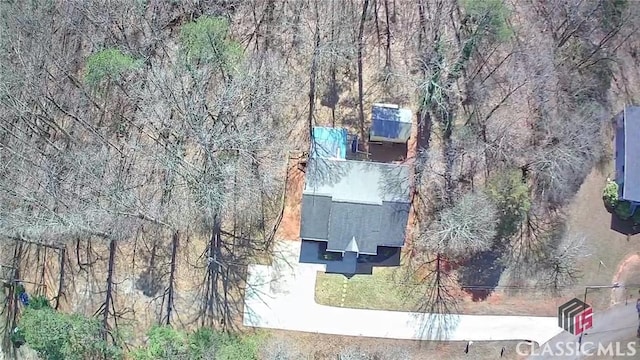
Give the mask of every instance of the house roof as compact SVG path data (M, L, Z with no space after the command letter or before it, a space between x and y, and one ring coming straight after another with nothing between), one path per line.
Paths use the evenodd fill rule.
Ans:
M411 110L407 109L401 108L397 105L389 104L375 103L372 108L372 120L397 122L412 124L412 114Z
M410 174L409 167L405 165L380 163L350 160L341 161L317 158L311 158L307 166L305 184L303 194L332 197L332 201L382 205L382 201L393 202L410 202L409 178Z
M301 243L299 262L303 263L322 264L326 265L325 271L328 273L340 273L348 277L354 274L372 274L372 268L377 265L386 266L394 266L390 264L399 264L400 252L393 256L379 262L361 261L355 252L346 252L340 256L340 260L332 259L324 259L321 255L326 249L326 243L309 240L303 240Z
M346 159L347 139L347 130L343 128L315 127L312 130L312 141L310 153L311 157L318 157L330 159Z
M359 252L370 254L376 254L378 243L384 239L380 239L380 228L386 224L381 224L381 218L380 205L364 204L359 204L343 202L332 202L330 214L328 243L327 250L332 251L345 251L349 246L350 242L354 240L358 245Z
M624 174L623 199L638 202L640 202L640 106L629 106L625 108L624 117L624 137L625 155L624 164L625 162Z
M333 261L327 262L326 267L326 273L338 273L346 275L349 277L356 274L372 274L373 265L365 263L361 263L357 261L357 255L352 252L346 252L343 257L341 261Z
M328 241L327 249L331 251L349 251L361 254L377 254L377 246L386 246L399 247L403 246L410 205L409 180L409 170L407 166L355 161L330 161L323 159L310 159L308 166L302 200L301 235L303 239Z
M359 253L359 250L355 236L354 236L350 242L349 242L345 248L345 251L349 252L358 253Z
M405 142L408 140L411 134L412 118L412 112L408 109L400 109L397 105L383 104L375 104L372 108L372 116L371 135L372 139L379 139L398 140Z
M345 252L341 261L334 261L327 263L326 271L330 273L353 274L357 273L357 269L358 265L357 260L357 254L352 252Z

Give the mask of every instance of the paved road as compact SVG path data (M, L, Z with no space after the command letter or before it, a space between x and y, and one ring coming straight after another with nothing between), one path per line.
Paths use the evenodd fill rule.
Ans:
M314 301L316 273L325 269L323 265L301 264L297 263L300 242L279 242L276 251L279 256L271 266L257 265L250 265L243 320L245 326L340 335L415 340L450 340L454 341L513 340L530 340L541 344L550 340L561 332L555 317L458 315L444 315L404 312L344 308L319 305Z
M582 345L578 343L579 337L563 332L538 349L538 355L528 357L535 360L550 359L572 359L595 358L617 358L640 359L640 347L633 342L640 340L636 338L636 331L639 325L638 316L635 309L635 300L626 305L621 304L599 313L594 313L593 328L587 331L582 340ZM629 343L636 351L627 349ZM581 351L575 351L581 346ZM616 349L616 342L620 343Z

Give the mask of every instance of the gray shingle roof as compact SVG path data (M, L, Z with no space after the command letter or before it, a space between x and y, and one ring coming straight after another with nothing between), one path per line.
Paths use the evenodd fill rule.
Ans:
M325 196L320 196L304 195L303 193L302 200L301 225L301 237L308 239L313 239L324 240L328 239L329 230L327 224L328 224L332 205L331 197Z
M640 106L629 106L625 108L624 127L625 140L624 138L625 155L623 197L625 200L640 202Z
M317 158L309 159L306 172L305 186L303 194L330 196L335 201L369 204L380 204L384 201L393 202L410 202L409 179L409 167L405 165L400 165L350 160L332 160Z
M352 238L344 249L344 250L348 252L359 253L360 251L359 246L358 248L357 242L355 236Z
M344 251L357 247L359 253L376 254L378 246L389 246L400 247L404 244L404 240L410 205L409 180L409 170L408 166L377 163L352 161L329 161L322 159L310 159L306 174L306 180L302 203L301 238L328 241L327 249L331 251Z
M410 208L410 203L388 202L384 202L381 209L381 223L383 222L388 226L382 226L379 236L379 246L399 247L403 246Z
M372 254L376 254L378 245L380 238L380 227L388 224L382 224L380 205L362 204L358 204L342 202L332 202L329 225L329 233L327 250L332 251L342 251L346 249L354 237L360 253Z

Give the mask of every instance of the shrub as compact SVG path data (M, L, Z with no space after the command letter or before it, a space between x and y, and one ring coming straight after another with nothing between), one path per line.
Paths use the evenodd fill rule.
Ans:
M614 181L609 180L606 185L603 191L603 199L605 206L609 209L614 209L617 207L619 199L618 198L618 193L619 191L618 184Z
M259 338L255 336L238 336L231 334L219 332L208 328L201 328L192 333L188 333L165 326L155 326L148 333L148 339L145 346L132 351L131 358L135 360L190 359L197 359L214 358L210 355L215 353L215 360L250 360L257 359L257 355Z
M29 308L36 310L44 309L47 308L51 308L50 302L49 301L46 297L42 296L35 296L30 300L29 304Z
M511 169L513 170L502 171L497 174L490 180L486 190L487 193L498 209L500 220L498 226L498 235L502 238L508 238L515 233L531 208L531 198L529 186L522 178L522 172L518 169Z
M14 346L15 348L19 348L23 345L24 345L26 341L25 338L24 331L23 331L17 327L16 327L10 336L10 340Z
M211 353L218 336L214 330L210 328L200 328L190 335L188 340L189 346L190 357L196 359L202 359L206 358L207 354Z
M184 51L188 60L197 63L210 63L223 69L227 70L235 66L242 56L242 48L238 42L229 39L229 23L224 17L216 17L204 16L182 26L180 36L180 40Z
M167 326L154 326L149 330L146 345L144 348L139 348L132 352L131 357L135 360L145 360L166 359L186 357L189 352L186 342L186 337L184 333Z
M615 212L618 217L623 220L629 220L632 214L631 211L631 203L627 201L619 201L616 208L615 207Z
M216 360L253 360L258 359L257 355L259 346L259 338L255 336L245 336L241 337L224 333L219 335L214 346L216 349Z
M79 360L96 358L118 359L122 357L122 352L120 348L108 344L102 339L100 322L96 319L74 314L67 314L58 312L48 307L44 307L40 309L35 309L28 307L22 315L14 341L18 343L25 342L32 349L38 353L41 358L51 360Z
M486 31L500 41L505 41L511 36L512 32L507 21L510 14L510 12L503 0L464 0L462 3L466 13L470 16L480 29Z
M632 217L632 218L634 225L640 225L640 210L638 209L637 208Z
M106 49L96 52L88 57L86 66L85 81L90 85L95 85L108 78L114 80L116 80L126 72L134 69L137 65L136 59L124 53L117 49Z

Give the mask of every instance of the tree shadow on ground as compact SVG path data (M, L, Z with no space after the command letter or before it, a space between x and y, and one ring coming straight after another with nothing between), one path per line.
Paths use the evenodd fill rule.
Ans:
M428 112L418 112L417 116L418 120L417 139L417 149L429 149L430 141L432 122Z
M500 260L502 251L493 247L492 249L478 253L473 256L460 267L458 281L464 291L471 294L473 302L486 300L490 294L494 291L498 284L505 267Z
M635 235L640 233L640 226L635 226L631 219L627 220L623 220L618 217L614 212L611 215L611 227L610 225L611 230L615 231L624 235L630 235L628 236Z

